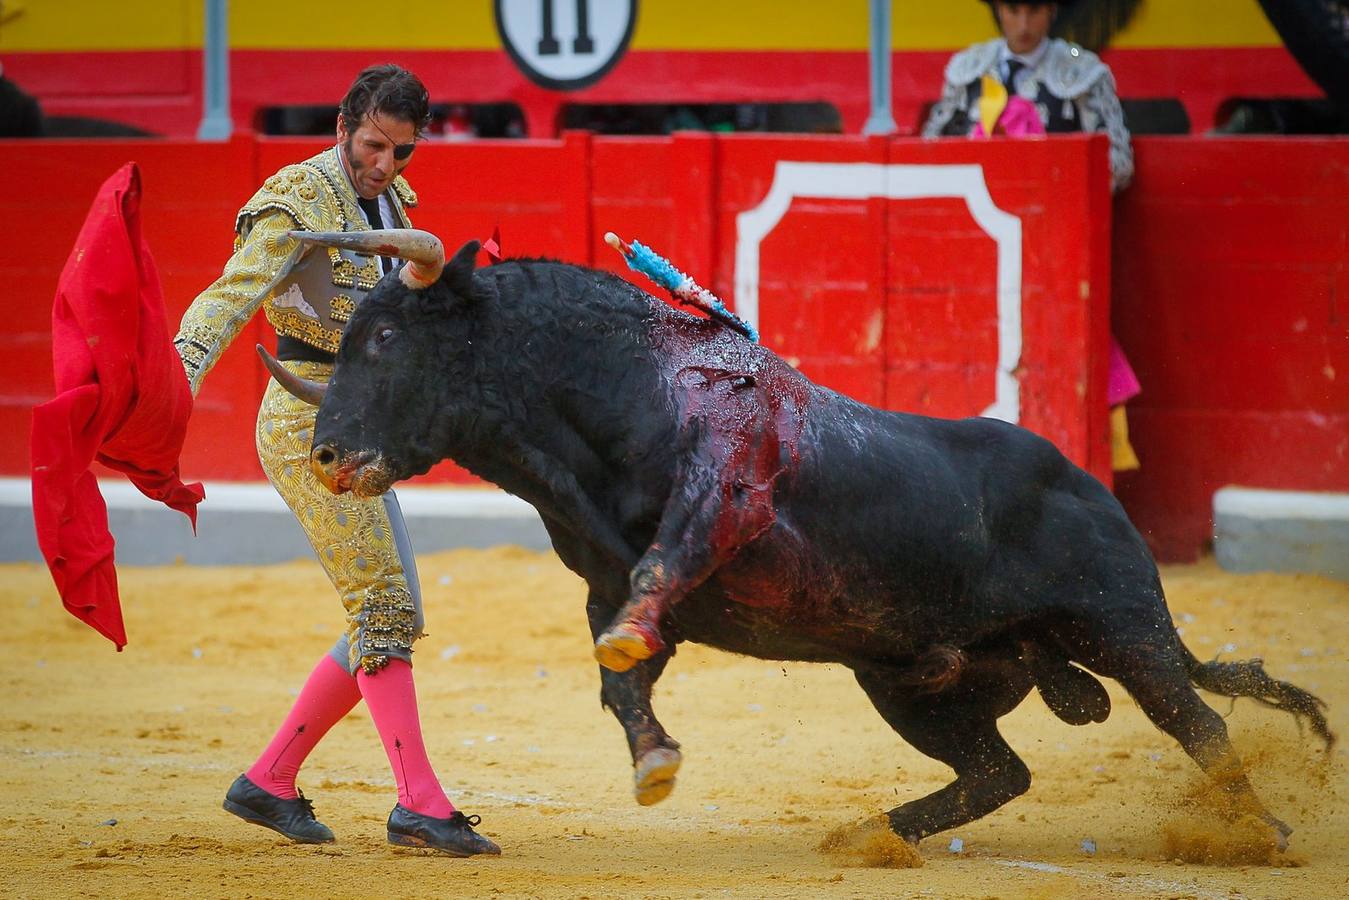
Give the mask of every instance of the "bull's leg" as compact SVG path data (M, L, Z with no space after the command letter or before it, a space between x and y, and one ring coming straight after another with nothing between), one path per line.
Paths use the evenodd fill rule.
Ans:
M735 548L726 538L716 541L711 532L720 516L724 489L719 472L702 456L689 450L677 473L674 488L665 505L655 539L631 570L629 599L606 630L596 636L595 657L605 668L620 672L663 650L667 644L662 634L663 618L677 601L699 585ZM684 435L685 444L695 440L689 434Z
M679 450L680 465L654 540L631 571L630 598L606 631L596 637L595 656L604 667L620 672L664 649L666 643L662 633L663 620L671 608L749 543L772 527L776 517L773 502L773 484L782 470L775 430L761 423L769 407L750 394L738 398L746 414L727 422L712 422L696 416L681 432Z
M662 622L673 603L687 591L684 585L664 577L669 567L651 557L660 554L660 548L653 546L633 570L632 585L633 597L619 612L608 626L595 635L594 656L602 667L613 672L625 672L642 661L664 652L668 647L662 632Z
M1231 744L1225 723L1219 714L1202 701L1192 686L1181 660L1177 657L1172 665L1162 665L1160 660L1154 660L1152 665L1134 665L1112 674L1128 691L1151 721L1159 728L1177 740L1186 752L1234 801L1233 813L1252 813L1270 825L1280 848L1285 848L1291 828L1268 812L1254 792L1247 778L1241 761Z
M1001 680L980 677L978 673L968 673L957 686L939 694L915 697L911 688L896 684L893 671L857 672L857 679L879 712L901 737L921 752L950 766L956 772L956 780L938 791L888 811L891 830L915 845L921 838L976 820L1026 792L1031 784L1030 771L997 731L997 718L1014 707L1030 690L1030 682L1023 672L1007 671Z
M712 468L696 457L684 467L665 509L654 541L632 569L630 598L608 628L595 639L595 658L605 668L620 672L666 648L661 626L668 611L757 536L774 526L772 477L753 484L734 478L742 472Z
M595 657L606 668L620 672L666 648L662 622L674 604L700 585L718 567L774 522L771 502L761 499L753 505L733 506L726 499L740 488L724 486L710 476L684 482L677 502L668 503L655 541L633 568L631 576L631 597L605 631L596 636ZM759 486L759 494L767 494L771 486Z
M1289 685L1254 677L1260 667L1202 665L1188 652L1174 630L1160 596L1154 605L1139 604L1140 610L1125 628L1114 622L1100 622L1071 637L1072 656L1097 673L1118 680L1157 727L1175 739L1192 759L1230 796L1232 815L1250 813L1268 823L1280 848L1286 847L1291 828L1268 812L1251 787L1221 716L1201 700L1192 682L1228 695L1254 696L1270 704L1304 714L1316 709L1316 699ZM1239 672L1250 677L1237 684L1228 675Z
M622 672L600 666L602 705L613 713L623 729L629 745L634 767L634 793L639 805L651 805L664 799L673 790L677 771L682 761L678 743L667 734L655 716L651 706L651 691L673 653L673 649L667 649ZM600 599L592 592L587 602L587 613L593 637L598 637L610 620L613 607Z

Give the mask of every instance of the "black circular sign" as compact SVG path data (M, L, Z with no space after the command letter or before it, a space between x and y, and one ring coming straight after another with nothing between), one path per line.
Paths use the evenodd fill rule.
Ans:
M497 30L504 47L515 65L537 85L556 90L575 90L594 84L610 71L627 50L636 22L638 0L494 0L494 10Z

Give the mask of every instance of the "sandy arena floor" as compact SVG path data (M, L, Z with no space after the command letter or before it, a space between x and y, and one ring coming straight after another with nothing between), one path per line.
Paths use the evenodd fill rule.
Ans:
M657 712L686 752L678 788L664 804L642 809L631 800L630 763L620 728L598 705L598 680L584 620L582 584L551 556L504 548L423 556L429 635L419 646L417 673L428 746L454 801L504 847L500 859L457 860L387 847L382 824L395 800L392 776L363 708L338 725L312 756L299 781L340 841L327 847L297 846L221 811L223 791L267 741L311 666L337 636L341 611L318 567L307 561L271 568L128 568L121 574L130 645L123 654L62 610L45 568L24 564L0 565L0 601L11 624L0 639L0 674L8 686L0 720L0 864L3 896L506 897L1332 897L1349 895L1349 813L1344 745L1329 762L1288 716L1242 700L1227 720L1269 807L1296 828L1288 855L1244 844L1244 833L1206 816L1199 770L1111 683L1114 712L1106 724L1074 729L1054 719L1034 693L1002 726L1035 775L1029 794L971 826L923 842L920 868L880 867L878 855L821 851L826 834L945 784L949 771L906 746L879 720L846 669L774 663L684 645L657 690ZM1294 680L1329 701L1332 727L1349 734L1349 584L1308 577L1227 575L1209 563L1164 571L1171 607L1197 656L1264 657L1273 676ZM506 625L529 636L507 641ZM1228 865L1192 861L1236 856Z

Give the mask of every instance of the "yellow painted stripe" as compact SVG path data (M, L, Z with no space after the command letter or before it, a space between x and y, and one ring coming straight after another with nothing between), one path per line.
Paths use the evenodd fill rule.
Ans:
M1112 46L1122 49L1181 47L1192 48L1282 46L1282 41L1264 14L1256 0L1146 0L1128 29L1117 36Z
M499 49L490 0L409 0L381 5L351 0L229 0L229 38L232 49L332 49L355 48L452 49ZM203 0L20 0L20 8L0 23L0 52L42 51L198 49L203 45ZM7 14L14 0L4 0Z
M869 6L868 0L833 0L827 3L810 0L665 0L639 0L639 20L633 39L633 50L859 50L869 45Z
M1121 49L1157 48L1264 47L1281 45L1281 41L1255 0L1145 0L1129 27L1117 36L1112 46ZM892 39L895 50L947 50L997 36L997 29L987 5L975 0L951 0L951 5L894 3Z
M6 18L0 24L0 53L23 51L146 50L178 49L202 46L203 0L23 0L16 4L4 0Z
M490 0L401 0L381 5L364 0L230 0L230 43L237 49L417 49L488 50L500 48ZM863 51L868 45L868 1L861 0L641 0L632 49L658 51ZM5 0L6 17L0 25L0 51L154 50L199 48L202 40L203 0ZM1134 24L1115 41L1118 48L1177 47L1276 46L1281 42L1254 0L1146 0ZM894 2L892 40L895 51L951 50L996 34L987 6L975 0L952 0L947 4Z
M869 40L869 3L865 0L837 0L831 3L806 0L641 0L639 20L632 47L642 50L866 50ZM1146 0L1131 26L1117 37L1115 46L1122 48L1170 47L1278 46L1281 42L1255 0ZM899 2L892 3L892 44L896 51L951 50L997 35L997 30L987 5L976 0L951 0L946 4Z
M484 50L501 48L490 0L297 0L231 0L231 44L236 47L250 49L343 49L347 48Z

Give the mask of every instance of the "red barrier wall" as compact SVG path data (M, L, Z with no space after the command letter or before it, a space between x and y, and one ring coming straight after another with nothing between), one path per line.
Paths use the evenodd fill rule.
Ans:
M144 234L158 264L171 323L176 323L192 297L217 276L230 251L231 209L237 209L256 187L256 143L246 139L220 144L166 141L148 142L0 142L0 159L35 189L10 192L0 200L0 215L23 240L6 240L0 252L0 281L7 291L7 314L0 328L0 396L0 474L28 475L30 409L53 395L50 338L51 305L58 276L99 185L128 159L135 159L141 167L145 189ZM265 380L245 352L230 352L212 374L212 384L195 405L191 439L184 461L185 470L223 479L252 479L260 476L249 423L256 414L256 402ZM240 335L239 347L250 347L264 336L265 322L259 317Z
M1161 557L1193 560L1212 538L1212 493L1227 483L1266 488L1349 491L1349 140L1293 138L1209 140L1153 138L1136 141L1136 179L1117 205L1114 260L1114 329L1142 381L1143 393L1129 404L1132 435L1143 469L1119 477L1118 495Z
M1009 397L998 385L1000 341L1019 340L1020 350L1005 367L1022 423L1054 440L1073 459L1109 481L1103 398L1110 262L1106 144L1102 137L1068 137L1029 142L931 142L853 137L778 137L689 133L667 138L599 138L573 133L558 141L424 143L410 173L425 206L415 219L453 244L501 227L506 255L544 255L628 273L601 239L607 229L645 241L731 302L753 284L764 341L822 383L878 405L946 416L978 414ZM139 160L144 174L146 234L163 273L171 323L218 273L230 250L233 213L270 172L323 146L323 142L241 138L224 145L166 142L0 142L0 164L32 174L45 191L39 202L6 199L8 220L28 223L28 242L0 245L0 270L18 311L0 327L0 429L14 438L0 445L0 475L27 475L29 409L51 395L48 316L57 275L98 183L127 159ZM183 461L187 478L260 479L251 426L264 376L249 347L268 330L259 316L205 382ZM809 165L811 174L760 237L758 266L742 266L744 215L770 205L788 163ZM954 194L930 188L954 172L963 186ZM465 477L449 466L431 474L432 480ZM1014 276L1014 289L999 294L998 279ZM1001 237L993 238L988 216L1000 217ZM1008 298L1021 320L1009 319Z
M1074 138L1017 143L688 135L671 138L594 138L578 133L562 140L423 145L411 174L425 204L416 221L454 243L501 227L507 255L547 255L624 272L601 238L607 229L644 240L730 301L736 293L737 217L769 195L778 162L983 166L993 205L1018 217L1022 226L1022 420L1101 476L1104 472L1103 357L1107 293L1115 296L1113 326L1141 377L1145 392L1130 405L1132 435L1144 468L1121 478L1117 491L1161 558L1194 558L1210 536L1211 492L1226 483L1279 488L1349 490L1349 235L1349 140L1140 138L1135 184L1116 201L1112 276L1102 143ZM996 248L960 199L796 198L760 247L759 318L766 341L817 379L872 403L941 415L977 414L992 400L996 355ZM42 186L40 195L0 198L0 212L23 239L0 244L0 272L9 300L0 340L0 476L26 476L30 408L51 396L49 317L55 281L98 184L128 158L139 161L144 174L146 235L159 263L172 323L230 254L232 214L269 172L322 146L324 142L241 139L224 144L177 142L0 142L0 164ZM259 317L211 374L198 402L183 465L189 478L260 479L252 444L252 423L264 376L247 348L270 335ZM465 478L448 466L429 478Z

